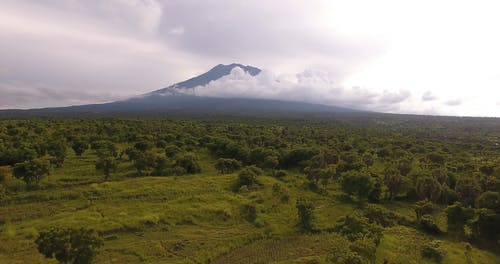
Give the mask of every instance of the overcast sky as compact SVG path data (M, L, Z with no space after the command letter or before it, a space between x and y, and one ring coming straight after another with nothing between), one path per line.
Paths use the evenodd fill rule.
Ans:
M204 72L217 64L241 63L265 69L261 76L251 77L236 69L231 75L200 90L201 94L216 96L241 96L301 100L388 112L485 116L500 116L500 36L498 32L500 1L430 0L412 1L398 0L362 1L236 0L30 0L0 0L0 108L22 108L67 105L109 101L141 94L167 86Z

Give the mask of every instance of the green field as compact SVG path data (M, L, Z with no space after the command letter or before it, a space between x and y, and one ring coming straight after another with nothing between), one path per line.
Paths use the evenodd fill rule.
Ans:
M52 121L1 121L1 145L5 151L19 141L29 145L44 138L65 137L69 147L73 139L72 135L85 136L91 142L102 138L112 141L120 153L133 146L141 137L156 142L162 138L169 144L176 144L182 151L193 152L202 171L197 173L169 173L159 176L149 171L140 176L136 170L135 163L125 155L116 158L118 166L107 181L96 167L97 153L89 148L79 157L68 147L63 166L51 166L49 175L45 176L37 187L27 188L22 180L15 178L12 173L13 166L5 164L2 168L3 174L0 213L0 263L58 263L53 259L48 259L38 252L34 241L40 232L54 227L69 228L85 228L95 230L104 241L95 259L95 263L327 263L333 248L344 240L334 227L343 216L364 213L370 204L386 209L399 219L398 224L382 227L382 236L376 248L374 263L436 263L421 254L423 246L434 240L441 240L442 263L500 263L499 241L484 241L469 234L458 237L448 232L446 208L451 202L435 200L436 209L430 214L442 232L434 235L420 228L414 209L418 198L410 198L410 189L399 192L394 199L388 199L385 184L378 201L362 200L355 195L348 197L341 181L347 174L331 176L325 184L307 177L311 162L306 165L285 167L283 161L289 151L300 146L315 148L320 152L335 148L342 162L344 152L355 153L361 157L366 153L372 153L374 161L367 167L373 177L384 177L385 168L403 155L411 156L411 171L421 171L425 168L423 158L429 151L438 152L446 158L445 170L451 171L459 163L472 164L475 177L482 177L479 170L481 164L498 165L500 149L484 146L500 138L500 126L498 121L482 124L483 129L470 132L467 128L448 123L426 121L430 134L415 121L409 124L389 118L390 125L361 124L348 120L334 121L289 121L278 124L267 119L230 121L170 120L141 121L122 119L107 121L65 119ZM278 165L258 165L263 169L255 185L237 189L240 170L222 175L214 166L221 155L213 152L213 137L219 137L243 144L250 150L257 148L270 149L278 153ZM315 229L308 231L300 230L296 202L305 199L314 205L312 225ZM248 220L241 209L250 204L256 208L256 219ZM165 146L155 144L150 151L163 156ZM452 172L458 180L469 172L458 169ZM286 172L286 176L276 177L278 166ZM387 147L391 151L386 158L379 150ZM447 140L440 139L443 129L449 132ZM132 126L140 137L128 135ZM243 161L243 165L260 164L254 161ZM35 132L34 126L43 127L43 132ZM483 192L486 185L478 178ZM49 159L50 154L44 154L41 159ZM340 171L340 160L335 166ZM95 126L101 129L98 135ZM104 132L106 127L113 131Z

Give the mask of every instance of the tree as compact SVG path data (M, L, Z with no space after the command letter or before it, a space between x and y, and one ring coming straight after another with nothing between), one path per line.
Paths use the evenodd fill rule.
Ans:
M481 188L479 184L478 184L476 180L470 177L461 177L457 182L455 187L455 191L457 192L459 200L465 205L468 206L473 206L477 197L482 193Z
M219 159L218 159L215 165L215 168L222 174L232 173L240 169L242 165L240 161L233 159L229 159L221 158Z
M75 140L74 140L71 146L71 147L75 153L75 155L80 156L88 149L88 143L86 142L82 139L77 139Z
M142 152L144 152L150 150L154 147L154 145L151 141L144 139L139 141L134 144L134 148Z
M49 143L47 151L49 155L51 155L52 157L49 162L57 167L61 167L63 164L67 155L67 147L66 142L65 142L58 140Z
M262 170L255 166L249 166L247 167L246 167L239 173L237 186L238 188L244 186L251 187L256 184L257 184L257 177L262 174Z
M488 191L483 193L477 198L476 203L476 207L479 208L485 208L490 209L496 212L496 213L500 213L500 194L497 192Z
M95 166L96 170L103 172L105 176L105 180L109 179L111 173L116 171L117 167L117 163L115 158L111 157L107 156L109 157L100 156L96 162Z
M138 152L134 152L134 158L133 162L136 169L139 175L149 175L153 170L155 165L156 155L154 152L150 151L145 152L137 151Z
M447 217L448 232L453 234L462 235L464 232L464 227L468 220L469 220L473 217L473 213L472 209L464 208L460 202L456 202L452 205L448 206L445 210Z
M471 227L473 236L478 239L481 239L493 241L498 241L500 238L500 214L496 214L492 211L488 209L478 209L477 212L477 216L471 223Z
M314 217L313 213L314 211L314 205L309 201L303 199L299 199L296 204L298 218L299 222L298 225L300 230L305 232L309 232L313 230L313 222L312 224Z
M441 194L441 186L438 181L434 178L429 176L423 176L419 178L418 177L416 184L416 192L420 199L426 199L430 200L434 202L438 200L440 198Z
M47 258L55 258L61 263L90 264L98 253L98 249L102 246L102 239L92 230L82 228L80 229L70 229L54 228L47 231L41 232L35 241L38 251Z
M165 153L168 158L172 158L176 156L177 155L183 151L177 146L175 145L167 145L165 149Z
M340 217L333 229L336 232L341 235L347 237L351 241L358 240L364 238L368 238L373 239L376 245L378 245L382 236L382 227L379 225L374 223L370 223L367 218L357 213L353 213L353 214Z
M191 174L195 174L201 172L201 168L199 164L195 155L191 153L188 153L183 155L176 159L175 164L175 166L177 166L185 169L186 173Z
M342 174L341 187L343 191L350 195L356 195L360 201L366 198L370 193L373 187L373 182L370 175L365 172L355 171L352 170Z
M45 160L39 159L33 159L21 163L17 163L14 167L13 172L14 177L21 179L30 187L39 186L40 181L42 177L49 174L49 166Z
M404 179L397 168L396 168L392 166L386 168L384 171L384 178L383 183L387 186L389 193L389 200L392 200L395 196L399 194L402 189L404 185Z
M108 140L97 140L99 141L94 141L91 145L91 149L95 151L95 153L99 156L103 155L106 156L111 156L116 157L118 154L117 149L114 143Z

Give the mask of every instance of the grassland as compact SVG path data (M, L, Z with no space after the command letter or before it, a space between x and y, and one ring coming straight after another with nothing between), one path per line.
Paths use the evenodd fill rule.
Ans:
M307 191L305 179L298 173L289 173L283 180L264 175L259 178L259 186L250 190L234 192L233 187L238 174L220 174L213 168L214 160L208 153L199 153L203 173L198 174L164 177L135 177L130 163L123 162L110 181L104 182L103 177L94 170L94 154L87 152L80 158L71 154L62 168L52 169L51 175L42 182L44 189L18 192L9 196L0 207L1 228L0 243L0 263L56 263L39 254L33 241L38 232L53 226L66 227L85 227L97 230L106 241L97 258L97 263L323 263L336 237L330 233L302 234L297 231L297 212L295 206L296 199L306 197L316 204L314 225L320 229L331 227L340 217L360 209L358 204L343 200L337 184L329 185L326 195ZM446 236L432 237L411 227L397 226L384 229L384 234L377 251L377 263L432 263L421 257L420 249L425 242L434 239L443 240L446 252L442 263L500 263L500 256L474 247L469 253L464 244ZM400 202L386 202L383 206L411 220L415 218L411 205ZM257 204L257 219L253 224L246 221L240 212L244 204ZM24 184L16 179L8 178L7 183L10 187Z

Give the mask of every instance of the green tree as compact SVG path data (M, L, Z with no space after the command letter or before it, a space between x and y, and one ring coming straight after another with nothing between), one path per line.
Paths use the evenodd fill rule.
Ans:
M447 217L448 232L454 234L459 235L463 235L464 231L464 227L468 220L472 219L473 215L473 210L468 208L463 207L460 202L456 202L452 205L448 206L445 210Z
M385 168L384 173L384 179L383 181L387 188L389 192L389 200L391 200L402 191L404 184L404 179L399 170L392 166L390 166Z
M246 186L250 188L256 184L257 184L257 177L262 174L262 170L259 168L255 166L247 166L239 173L237 187Z
M361 201L368 197L373 187L373 182L371 177L368 173L364 172L352 170L342 174L341 185L343 191L350 195L356 195L360 201Z
M96 170L101 171L105 176L105 180L108 180L112 172L115 172L118 166L116 159L113 157L107 156L109 157L100 156L96 162L95 166Z
M232 173L240 169L242 165L240 161L233 159L229 159L221 158L216 161L215 167L220 173L225 174Z
M199 164L195 155L191 153L187 153L177 158L174 165L182 168L189 174L195 174L201 172L201 168Z
M81 139L77 139L72 142L71 147L75 153L75 155L80 156L88 149L88 144L85 140Z
M49 174L49 166L45 160L39 159L33 159L21 163L17 163L14 167L13 172L14 177L21 179L30 187L39 186L41 178Z
M47 150L48 154L52 156L51 160L50 158L50 163L56 166L57 167L61 167L63 164L66 158L67 154L67 147L66 142L59 140L55 140L57 141L50 142Z
M455 187L455 191L457 192L459 200L465 205L468 206L473 206L476 200L481 193L482 191L480 186L476 180L471 177L461 177L457 182Z
M418 177L416 184L416 192L420 199L426 199L430 200L434 202L438 200L440 198L441 194L441 186L438 181L434 178L429 176L424 176L419 178Z
M47 258L54 258L61 263L90 264L98 253L98 249L102 246L102 239L92 230L81 228L83 229L68 229L54 228L47 231L41 231L36 241L38 251Z
M303 199L299 199L296 204L298 218L299 222L298 225L300 230L305 232L309 232L313 230L314 208L314 206L312 202Z
M473 236L477 239L480 239L492 241L498 241L500 238L500 214L495 214L492 210L486 209L480 209L476 211L477 217L473 220L472 220L470 225L471 227Z
M496 213L500 213L500 194L497 192L488 191L483 193L477 198L476 203L476 207L479 208L485 208L490 209L496 212Z

